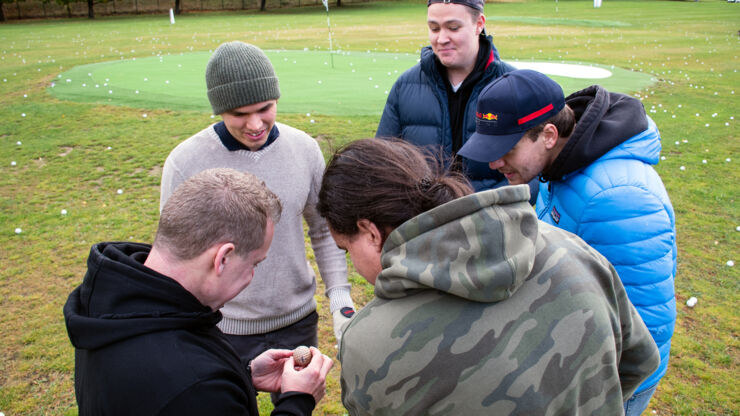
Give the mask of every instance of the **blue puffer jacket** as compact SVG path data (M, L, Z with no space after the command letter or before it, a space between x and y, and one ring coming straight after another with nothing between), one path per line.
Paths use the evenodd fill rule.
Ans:
M437 69L431 45L422 49L420 62L402 74L394 84L389 94L376 134L380 138L400 138L420 146L430 146L433 152L441 147L444 152L444 157L449 158L452 154L452 137L446 88L444 79ZM499 59L491 37L486 35L484 39L491 44L491 54L483 76L475 86L465 109L465 132L463 136L463 145L475 131L475 116L477 98L481 90L490 82L515 68ZM464 171L477 191L493 188L506 182L500 172L489 169L488 164L463 159Z
M653 121L647 117L639 103L647 128L628 138L602 138L607 142L613 139L619 143L585 167L567 173L559 179L541 184L536 206L539 219L576 234L607 258L615 267L626 289L628 296L650 331L660 351L661 363L657 371L638 388L638 393L656 384L666 372L676 317L674 282L677 255L674 211L662 181L652 166L658 163L661 146L659 133ZM590 92L598 91L583 111L576 110L577 115L583 114L571 139L580 131L593 135L575 145L582 148L581 156L588 153L584 148L589 139L598 136L599 124L610 118L613 123L618 117L611 116L616 94L611 96L599 87ZM591 106L601 106L595 113ZM630 100L625 95L619 100ZM605 98L606 102L597 102Z

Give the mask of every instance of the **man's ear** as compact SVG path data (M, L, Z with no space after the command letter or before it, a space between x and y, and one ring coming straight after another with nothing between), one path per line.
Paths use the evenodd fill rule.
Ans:
M380 252L382 248L383 244L383 235L375 223L367 219L361 219L357 221L357 226L359 230L358 237L361 238L367 238L372 245Z
M484 14L480 13L476 22L476 35L480 35L485 28L485 23L486 19Z
M219 276L224 270L226 264L231 260L229 255L233 253L235 249L234 243L224 243L222 244L218 245L216 252L213 259L214 270L215 270Z
M559 133L557 127L551 123L547 123L544 127L541 134L543 138L546 149L550 150L556 147L559 137Z

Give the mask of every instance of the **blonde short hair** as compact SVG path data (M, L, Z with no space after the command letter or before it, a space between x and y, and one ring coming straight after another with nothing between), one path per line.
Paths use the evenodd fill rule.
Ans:
M155 247L165 250L178 259L185 260L196 257L217 243L232 242L235 246L235 253L244 256L263 245L268 217L277 224L282 211L282 205L278 197L266 187L263 181L252 174L231 169L220 168L203 171L193 176L177 187L162 209L158 227L154 242Z

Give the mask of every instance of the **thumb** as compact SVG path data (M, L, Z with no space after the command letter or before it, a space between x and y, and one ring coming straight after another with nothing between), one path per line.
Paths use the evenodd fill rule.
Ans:
M286 359L283 365L283 374L289 373L291 372L295 372L295 366L296 364L292 355L287 359Z

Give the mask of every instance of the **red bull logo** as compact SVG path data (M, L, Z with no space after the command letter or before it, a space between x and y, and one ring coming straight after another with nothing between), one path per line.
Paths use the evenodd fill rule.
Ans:
M494 120L498 120L498 116L497 114L487 113L485 114L476 112L476 116L481 119L484 119L489 121Z

